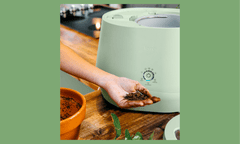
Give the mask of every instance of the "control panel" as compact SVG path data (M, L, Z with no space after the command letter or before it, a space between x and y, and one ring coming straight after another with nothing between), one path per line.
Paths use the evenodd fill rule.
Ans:
M157 73L155 72L153 68L147 67L149 68L145 68L144 71L141 71L142 76L140 80L141 83L145 85L150 86L155 83L157 83L156 76Z
M154 78L154 73L150 70L146 70L143 74L143 76L144 80L149 81L153 80Z

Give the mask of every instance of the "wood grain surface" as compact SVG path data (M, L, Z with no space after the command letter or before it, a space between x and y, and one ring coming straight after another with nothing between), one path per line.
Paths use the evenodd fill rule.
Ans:
M147 140L154 130L154 135L153 140L163 140L163 133L166 125L169 120L175 116L179 114L179 113L164 114L144 112L136 112L128 110L121 109L114 106L107 102L102 96L100 90L98 90L93 92L86 95L85 96L87 102L86 109L86 116L84 120L81 125L79 140L113 140L116 134L111 116L111 112L117 115L120 121L122 134L117 140L121 140L124 139L125 133L125 129L129 130L130 136L138 132L142 133L144 140Z
M60 25L60 47L68 47L75 51L77 54L91 64L95 66L96 64L97 55L98 45L98 39L96 39L87 35L80 33L74 30L63 25ZM99 86L96 85L83 79L74 77L75 78L82 82L91 88L95 90L97 90Z
M78 32L67 27L62 25L60 25L60 41L64 44L59 46L64 46L64 45L72 49L73 50L80 56L91 64L94 65L96 65L97 52L99 40L94 38Z
M84 120L81 125L80 131L79 140L113 140L116 134L111 116L110 114L113 113L117 115L120 121L122 130L122 135L117 139L124 139L125 129L128 129L131 136L137 132L141 132L143 136L143 139L148 139L152 132L155 132L153 139L156 140L162 140L165 127L168 121L179 113L162 114L156 113L141 112L137 112L120 109L110 104L105 100L103 98L100 90L97 90L98 86L94 84L84 80L76 78L88 86L97 91L95 91L86 95L85 96L87 102L86 109L86 116ZM80 33L65 26L60 25L60 41L61 39L60 47L64 46L68 47L72 49L80 56L93 65L96 65L97 52L98 46L98 39L93 38L84 34Z

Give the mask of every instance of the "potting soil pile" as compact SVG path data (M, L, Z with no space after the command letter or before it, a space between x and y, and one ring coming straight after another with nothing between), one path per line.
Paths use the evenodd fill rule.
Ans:
M60 120L63 120L75 114L81 107L82 106L78 103L72 98L64 97L65 96L60 96Z

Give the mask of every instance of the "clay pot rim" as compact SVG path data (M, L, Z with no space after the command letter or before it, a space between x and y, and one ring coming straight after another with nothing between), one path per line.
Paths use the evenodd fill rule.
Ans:
M86 100L84 96L79 92L75 90L68 88L60 87L60 89L63 89L77 93L81 98L83 102L81 105L82 105L80 109L73 115L65 119L60 121L60 124L62 124L66 123L71 120L78 116L79 114L83 113L83 112L85 108L83 107L86 107Z

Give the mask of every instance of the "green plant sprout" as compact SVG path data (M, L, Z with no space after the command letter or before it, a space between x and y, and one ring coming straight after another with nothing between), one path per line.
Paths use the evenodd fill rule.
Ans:
M113 113L111 113L111 114L113 121L114 126L116 131L116 137L113 139L116 140L121 134L121 127L120 122L117 116ZM130 134L127 128L125 131L125 140L143 140L142 134L139 132L136 133L134 137L134 135L130 136ZM150 136L148 140L152 140L153 139L154 131Z

